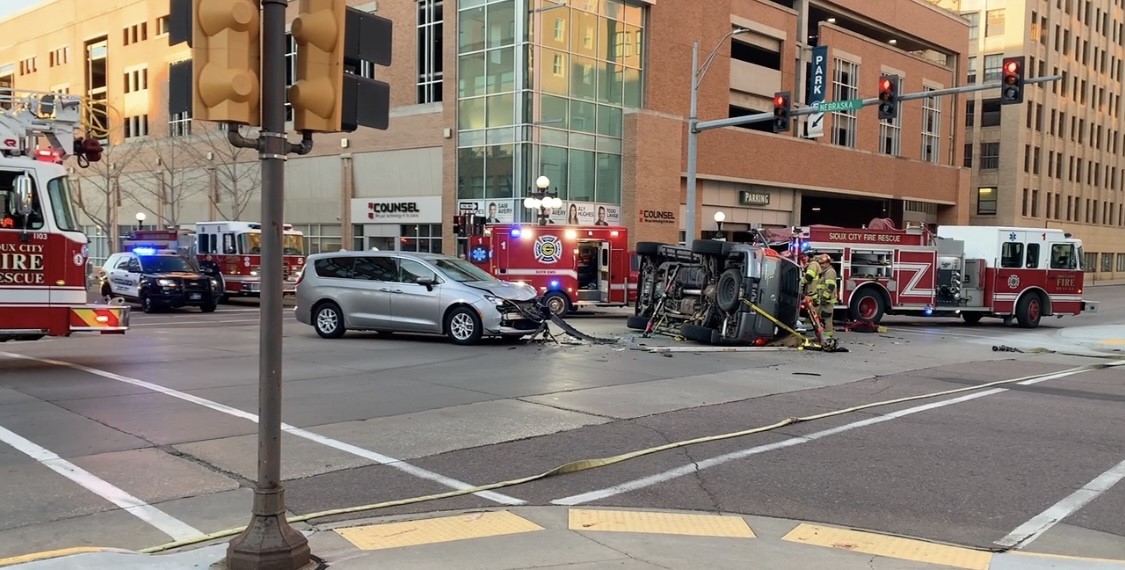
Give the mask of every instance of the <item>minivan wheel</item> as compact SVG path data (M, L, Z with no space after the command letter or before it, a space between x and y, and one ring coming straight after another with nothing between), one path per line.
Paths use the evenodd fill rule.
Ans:
M466 307L457 307L450 312L446 320L446 326L447 334L454 343L461 345L469 345L476 344L483 336L482 323L475 311Z
M314 327L319 336L328 339L334 339L342 337L345 332L344 320L341 309L334 303L326 303L317 307L314 313Z

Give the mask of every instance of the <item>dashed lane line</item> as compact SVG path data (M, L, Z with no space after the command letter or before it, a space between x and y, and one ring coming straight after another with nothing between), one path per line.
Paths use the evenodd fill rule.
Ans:
M0 440L43 465L145 522L176 540L185 540L204 536L201 531L181 521L74 464L62 458L55 453L5 428L0 425Z
M434 482L449 488L459 490L474 489L476 486L425 469L395 458L308 431L301 428L283 423L281 427L282 431L398 470L413 476ZM202 406L229 415L258 423L259 419L257 415L229 406L156 384L79 364L57 360L0 351L0 356L16 359L29 360L77 370L105 378L137 386ZM520 505L527 501L491 491L482 491L473 494L491 501L508 505Z

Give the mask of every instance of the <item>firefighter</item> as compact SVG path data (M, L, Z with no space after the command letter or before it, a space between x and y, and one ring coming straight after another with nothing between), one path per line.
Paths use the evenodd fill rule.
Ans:
M803 285L804 293L807 297L813 295L813 290L814 284L818 281L821 270L820 264L816 261L818 256L814 254L811 259L803 255L798 256L804 266L805 271L803 277Z
M810 266L818 265L818 276L811 287L812 298L818 308L826 337L835 335L832 317L837 298L837 274L832 265L831 257L824 252L814 257Z

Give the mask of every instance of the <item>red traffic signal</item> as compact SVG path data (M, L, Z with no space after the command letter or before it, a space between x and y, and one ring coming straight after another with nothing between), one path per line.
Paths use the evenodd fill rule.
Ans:
M775 108L785 107L786 100L784 97L779 95L775 97L774 102ZM776 110L775 113L776 115Z
M776 92L773 100L774 106L774 113L773 132L778 133L790 130L791 112L791 96L789 92Z
M1024 98L1023 90L1024 82L1024 56L1005 58L1002 63L1001 104L1019 104L1023 102Z
M898 95L900 80L898 76L888 75L881 75L879 82L879 97L880 103L878 109L878 114L879 120L888 121L897 119L899 115L898 99Z
M892 89L892 83L890 79L884 76L880 81L879 87L881 95L886 95L891 93Z

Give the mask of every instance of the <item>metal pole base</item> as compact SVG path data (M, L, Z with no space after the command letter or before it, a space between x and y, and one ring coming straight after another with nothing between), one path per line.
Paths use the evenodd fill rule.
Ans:
M311 551L305 536L291 527L285 518L282 488L281 489L255 490L254 511L251 522L243 532L229 543L226 562L228 570L299 570L311 564Z

